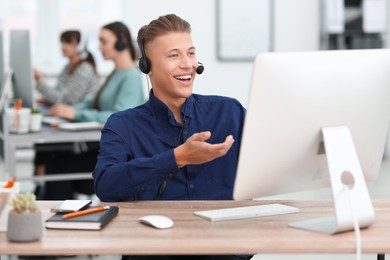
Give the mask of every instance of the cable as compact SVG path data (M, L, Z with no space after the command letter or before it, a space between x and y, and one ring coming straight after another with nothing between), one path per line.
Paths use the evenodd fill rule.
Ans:
M361 248L361 240L360 227L357 218L354 206L351 199L350 190L348 186L344 184L343 185L343 189L346 191L352 215L354 228L356 244L355 246L356 248L356 258L357 260L361 260L362 249Z
M146 79L147 83L148 91L148 96L150 93L150 84L149 80L150 80L147 74L145 74Z

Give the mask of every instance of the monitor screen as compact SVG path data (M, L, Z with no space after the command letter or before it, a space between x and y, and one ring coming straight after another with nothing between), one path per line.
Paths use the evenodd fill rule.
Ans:
M23 107L33 107L32 72L30 39L28 30L12 30L10 33L10 66L13 71L13 79L12 77L13 86L14 98L19 100L19 98L23 99Z
M5 76L5 67L4 54L3 37L3 33L4 32L0 31L0 92L1 92L4 86Z
M247 199L330 186L326 152L323 145L322 132L323 127L346 126L350 131L361 168L366 180L374 180L378 175L382 160L390 119L390 50L357 50L272 53L259 54L254 62L252 82L244 128L239 161L234 190L234 199Z
M8 69L7 71L5 65L6 65L4 51L4 35L2 31L0 31L0 113L4 107L8 105L8 102L13 95L12 90L11 82L11 78L10 77L11 73Z

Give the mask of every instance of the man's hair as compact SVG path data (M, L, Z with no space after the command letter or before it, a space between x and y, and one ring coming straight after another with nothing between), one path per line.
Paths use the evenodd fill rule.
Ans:
M151 21L148 25L143 25L138 32L137 41L141 49L142 40L144 45L152 41L157 37L171 32L184 32L191 33L191 27L189 23L178 16L174 14L166 14L168 15L161 16L157 19Z

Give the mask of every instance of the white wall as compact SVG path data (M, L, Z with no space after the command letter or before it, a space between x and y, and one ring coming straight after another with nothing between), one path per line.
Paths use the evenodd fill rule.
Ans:
M385 42L385 46L388 48L390 48L390 17L389 19L390 13L390 0L387 0L387 30L386 34L384 38Z
M297 51L318 50L320 45L320 0L296 0L292 1L286 0L275 0L275 31L274 33L275 51Z
M215 1L205 0L200 0L189 3L188 1L176 0L163 1L157 0L146 0L137 2L135 7L133 2L127 1L124 7L128 11L128 15L125 21L130 28L135 37L139 28L161 15L169 13L174 13L191 23L192 29L192 36L195 47L196 45L198 59L204 64L205 70L202 75L198 75L195 84L194 92L205 94L214 94L230 96L236 98L246 106L251 76L252 66L252 62L222 62L217 59L216 44L216 6ZM270 0L275 2L275 24L276 30L274 33L275 51L315 50L319 48L319 26L318 24L319 14L318 0ZM245 0L241 2L245 5Z
M216 0L199 0L195 2L187 0L149 0L137 1L123 0L116 3L115 9L119 15L115 20L121 20L123 15L124 21L130 28L134 39L136 38L139 28L161 15L169 13L175 13L191 23L193 40L197 50L198 59L204 64L205 70L202 75L198 75L195 84L194 92L204 94L213 94L229 96L236 98L246 107L248 93L251 79L252 62L233 62L221 61L217 59L216 40ZM319 28L319 0L270 0L274 5L274 18L272 23L274 27L272 42L275 44L270 49L277 51L318 50L320 33ZM50 74L59 72L65 60L61 58L58 40L58 33L64 28L60 28L61 23L59 19L61 1L39 0L37 4L37 51L33 66ZM96 33L108 18L104 16L109 12L108 8L113 7L106 0L100 0L95 3L105 4L100 7L106 10L96 23ZM80 24L81 29L83 23L90 24L89 20L80 20L80 15L75 18ZM109 23L114 18L111 14ZM236 14L241 10L235 10ZM244 0L241 4L246 5Z

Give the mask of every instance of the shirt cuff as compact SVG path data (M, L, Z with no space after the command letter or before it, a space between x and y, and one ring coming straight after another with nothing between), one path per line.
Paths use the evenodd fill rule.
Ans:
M76 108L73 106L72 106L75 110L75 114L74 121L83 121L81 120L82 118L82 113L80 113L80 111Z
M161 171L165 174L177 174L179 171L174 154L174 153L173 149L171 149L167 151L159 154L153 157L154 165L155 168Z

